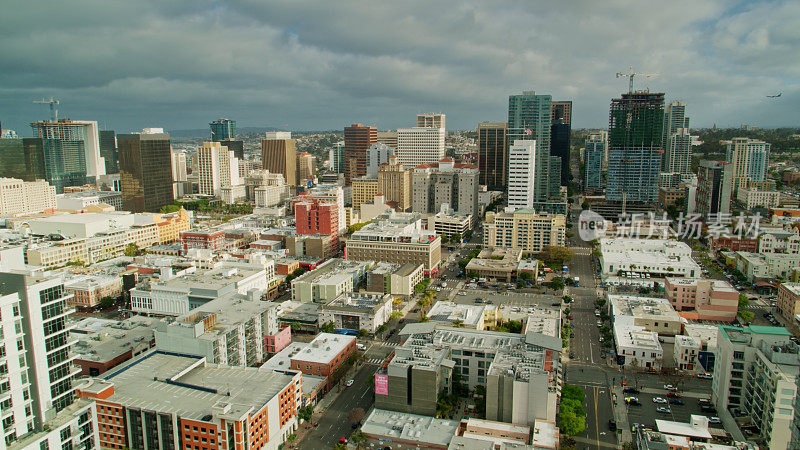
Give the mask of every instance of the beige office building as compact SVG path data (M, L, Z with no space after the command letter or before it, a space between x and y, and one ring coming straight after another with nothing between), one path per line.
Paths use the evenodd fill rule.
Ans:
M412 172L400 164L396 156L389 157L389 162L381 165L378 170L377 178L378 186L378 193L383 194L387 203L395 202L395 209L399 211L406 211L411 209L412 203L411 191L412 181Z
M291 132L266 132L266 139L262 139L262 156L263 168L273 173L279 173L283 175L287 184L291 186L296 186L298 181L297 174L297 157L295 147L295 140L291 138Z
M397 151L398 145L398 135L397 131L386 131L384 132L377 132L377 143L381 143Z
M33 214L56 208L56 189L46 181L42 180L27 182L20 179L10 178L0 178L0 215Z
M484 225L484 245L488 247L509 248L519 249L525 252L542 252L546 246L565 246L565 219L563 215L546 213L538 214L532 209L518 209L512 212L487 213Z
M301 183L309 181L313 181L316 170L316 157L306 152L302 152L297 155L297 175L298 183Z
M376 194L378 196L379 188L378 178L360 177L352 180L352 208L357 211L363 203L372 203Z
M417 127L439 128L446 129L445 123L446 115L442 113L426 113L422 114L417 114Z

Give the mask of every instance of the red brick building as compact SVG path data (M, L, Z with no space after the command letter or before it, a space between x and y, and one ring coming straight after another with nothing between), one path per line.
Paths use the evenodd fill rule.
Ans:
M296 203L294 206L296 225L296 233L302 235L316 235L320 234L324 235L331 236L330 242L331 250L325 254L334 254L338 251L339 245L339 227L338 204L316 200L309 200Z
M732 251L742 251L757 252L758 240L754 238L736 237L737 236L729 237L725 237L721 236L716 238L712 237L708 238L709 249L713 251L725 250L726 249Z
M356 350L356 337L352 336L329 333L320 333L298 353L290 358L290 369L302 371L304 374L325 377L327 381L325 390L329 389L332 383L332 377L336 372Z
M180 233L180 240L183 252L185 253L190 249L208 249L214 251L218 251L225 248L225 232L222 230L189 230Z

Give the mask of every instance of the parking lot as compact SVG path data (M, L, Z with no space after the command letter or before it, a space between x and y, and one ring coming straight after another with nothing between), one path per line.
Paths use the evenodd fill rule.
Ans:
M642 406L633 406L629 404L626 406L628 414L628 420L631 425L637 423L656 430L655 423L657 419L688 423L692 414L710 417L715 417L717 412L702 412L698 401L701 396L694 394L688 394L684 395L680 398L671 398L667 397L667 391L661 390L657 390L654 394L649 388L646 392L641 392L637 394L624 394L626 397L631 396L638 398ZM666 404L660 403L656 403L652 400L657 397L667 400ZM662 412L656 411L658 407L668 408L669 412ZM713 428L722 428L722 424L709 424ZM701 397L707 399L707 395Z

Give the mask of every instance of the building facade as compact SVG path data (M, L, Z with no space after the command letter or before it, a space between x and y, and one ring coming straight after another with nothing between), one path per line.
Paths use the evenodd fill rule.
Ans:
M366 126L359 123L344 128L344 153L345 163L344 172L346 185L350 185L353 179L367 175L367 149L372 145L377 143L377 128L372 126Z
M507 123L482 122L478 124L478 152L479 184L484 185L490 190L505 190L507 181L507 168L508 164L507 149Z
M398 211L404 212L412 209L412 171L406 168L401 164L396 156L391 156L387 162L381 164L377 173L377 193L383 195L386 202L394 207ZM372 203L373 198L368 199L368 203Z
M514 146L517 140L535 140L537 150L534 168L535 170L534 201L547 201L549 192L549 182L548 173L551 142L552 105L552 95L538 95L533 91L524 91L523 93L509 96L507 143Z
M664 156L662 166L663 172L672 173L691 174L692 138L689 131L689 119L685 114L686 106L684 102L678 101L672 101L665 107L664 118L663 136L662 140L664 147Z
M428 127L417 127L413 128L397 129L398 140L397 155L401 164L406 167L411 168L427 163L435 163L445 157L445 150L444 146L446 133L444 128Z
M211 138L212 142L219 142L225 140L231 140L236 138L236 121L224 118L221 118L210 123Z
M24 181L20 179L8 178L0 178L0 216L15 215L23 215L39 213L56 209L56 188L44 180L30 181Z
M157 212L164 206L174 202L173 182L170 139L168 133L158 132L143 132L142 133L117 135L120 171L120 181L123 197L122 201L124 210L135 212Z
M240 185L239 174L239 159L234 156L233 152L226 147L222 146L220 142L206 142L197 150L198 168L199 194L204 195L222 197L223 189Z
M297 159L295 147L295 140L291 138L291 132L267 132L265 139L261 140L262 148L262 159L263 169L268 170L269 172L283 175L285 182L291 186L296 186L298 181L297 176Z
M536 173L537 155L536 141L530 140L516 140L509 148L508 152L509 156L508 161L508 182L507 186L508 198L508 206L519 208L532 208L535 202Z
M603 168L604 156L606 152L606 142L603 135L599 134L591 134L586 140L584 144L584 159L585 163L584 176L584 192L592 194L597 194L603 192L604 182L604 173Z
M695 211L703 217L707 219L710 215L730 213L730 202L731 204L733 165L720 161L715 161L701 160L698 170L698 182L695 200L696 204Z
M767 172L771 148L771 144L762 141L745 138L735 138L731 140L722 142L726 145L726 162L730 163L733 167L732 192L736 193L740 186L746 186L750 182L759 182L767 180Z
M443 205L447 205L453 210L458 213L471 215L476 218L479 214L478 203L479 179L479 170L475 165L459 162L455 162L450 158L443 158L439 162L422 164L414 169L412 177L413 186L412 191L412 211L420 213L435 213L440 211Z
M61 119L56 121L42 121L31 123L34 137L43 139L43 158L46 180L55 187L58 193L62 193L65 186L80 186L86 184L94 184L98 177L105 174L105 163L100 154L98 127L96 121L76 121L68 119Z
M507 248L518 249L524 252L541 252L548 246L565 246L566 224L564 215L543 213L538 215L534 210L522 208L509 212L495 213L487 212L484 224L484 245L493 248Z

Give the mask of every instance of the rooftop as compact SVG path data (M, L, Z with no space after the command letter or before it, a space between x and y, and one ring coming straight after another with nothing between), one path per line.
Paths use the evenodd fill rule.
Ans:
M205 322L208 324L198 338L208 340L213 340L255 317L275 307L275 305L261 300L258 292L254 292L254 297L233 293L227 294L198 306L178 318L167 327L194 328L200 322L214 315L213 320Z
M361 262L337 258L333 258L321 264L314 269L296 278L292 283L315 283L320 284L339 283L349 278L352 279L354 273L360 274L365 272L372 264L371 262Z
M680 322L681 318L667 299L627 295L613 295L608 295L608 299L612 306L612 311L614 316L629 316L639 318Z
M796 295L800 295L800 283L782 283L781 285L784 289L788 290L791 294Z
M440 419L427 416L377 409L373 409L362 425L361 430L368 435L380 436L392 439L400 439L410 441L416 441L424 444L440 446L447 446L454 436L459 426L459 421Z
M471 328L477 328L481 326L484 313L486 309L486 305L473 305L459 304L449 301L437 301L427 314L430 321L449 324L457 320L466 327Z
M656 427L659 432L681 436L686 436L691 438L710 439L712 436L708 429L708 418L691 414L690 423L662 420L656 419Z
M328 363L332 360L349 345L356 341L356 337L330 333L319 333L313 340L304 347L302 351L294 355L291 359L300 361Z
M377 311L387 303L392 301L392 296L388 294L378 293L351 293L346 292L341 294L326 304L321 306L321 309L358 310L364 310Z
M141 316L134 316L122 321L89 321L85 319L78 323L77 327L71 331L71 337L78 339L73 349L79 359L88 361L107 362L128 351L132 350L137 353L136 348L145 349L150 348L153 338L155 325L161 321L159 319Z

